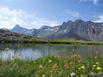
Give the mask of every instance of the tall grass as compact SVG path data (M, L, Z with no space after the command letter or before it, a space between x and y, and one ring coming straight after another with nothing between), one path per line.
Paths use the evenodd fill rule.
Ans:
M67 58L53 57L46 57L33 61L24 61L16 59L11 61L0 61L0 77L102 77L103 75L103 57L96 56L92 57L88 57L82 58L78 55L76 54L75 54L71 55L71 56Z
M91 41L87 41L73 40L49 40L45 39L47 40L43 39L44 40L38 39L33 40L35 39L31 40L1 40L0 43L25 43L23 44L27 43L40 44L63 44L76 45L103 45L103 42L98 42L94 41L96 42Z
M66 44L79 45L103 45L103 42L99 42L93 41L95 42L91 41L86 41L74 40L50 40L49 43L54 44Z

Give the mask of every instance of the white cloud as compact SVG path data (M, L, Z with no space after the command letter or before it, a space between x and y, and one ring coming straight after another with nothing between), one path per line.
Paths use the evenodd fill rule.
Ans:
M95 5L97 5L100 0L80 0L80 2L85 2L89 1L93 3Z
M75 11L67 10L66 13L70 16L75 17L79 17L80 15L80 13Z
M3 18L2 14L1 16L0 14L0 20L4 19Z
M60 25L55 21L51 21L41 18L35 18L33 22L31 22L31 26L32 25L36 26L36 28L40 28L42 25L55 26Z
M1 27L6 28L11 28L15 26L17 24L21 24L19 25L25 26L29 24L26 22L28 17L29 19L31 16L32 15L28 14L21 10L13 10L6 7L0 7L0 28L3 28Z
M103 14L98 16L99 19L94 22L103 22Z
M18 10L14 10L7 7L0 7L0 28L9 28L9 29L13 27L17 24L19 24L23 27L30 28L38 28L42 26L43 25L48 25L52 26L52 24L55 24L56 26L57 22L51 21L41 18L40 18L34 14L29 14L24 11L20 9Z

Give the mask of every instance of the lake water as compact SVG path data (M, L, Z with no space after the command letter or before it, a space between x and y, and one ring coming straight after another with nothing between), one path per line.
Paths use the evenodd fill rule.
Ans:
M23 60L35 60L39 58L41 58L47 56L55 56L64 57L68 57L72 54L73 50L77 53L81 55L83 57L91 56L95 56L97 51L99 54L97 55L102 56L103 56L103 46L73 46L61 45L63 46L58 45L52 46L54 45L42 45L44 44L40 45L30 44L24 44L26 45L22 44L23 45L17 44L0 44L0 60L13 60L15 58L19 58Z

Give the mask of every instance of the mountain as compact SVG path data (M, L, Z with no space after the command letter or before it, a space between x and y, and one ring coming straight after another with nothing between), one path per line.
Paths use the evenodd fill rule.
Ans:
M39 30L38 28L38 32L37 36L43 38L47 38L47 36L54 34L57 30L58 26L53 27L47 26L42 26Z
M73 39L80 40L95 41L103 41L103 27L102 23L96 23L89 21L85 21L78 19L80 20L73 21L75 22L71 21L65 22L61 25L60 26L58 30L55 34L48 36L49 38L54 39L67 39L72 38Z
M43 38L47 38L47 36L50 36L48 35L54 34L55 31L57 31L58 26L53 27L47 26L45 25L38 29L27 29L20 26L21 25L16 25L13 29L9 30L9 31L18 33L27 35L32 36L40 37Z
M35 29L28 29L24 28L17 24L13 29L9 30L9 31L18 33L27 35L32 36L36 36L36 34L37 30Z
M59 39L72 39L79 40L94 41L103 41L103 23L98 23L90 21L84 21L80 19L73 21L71 21L63 22L63 24L56 26L52 27L44 25L45 26L43 26L39 29L28 29L21 27L18 25L17 25L12 29L9 31L14 32L15 32L28 35L42 38L54 39L58 40Z
M17 24L14 28L9 31L14 32L15 32L23 34L27 31L28 31L28 29L21 27Z
M1 30L9 31L9 29L5 28L1 28Z
M27 40L36 39L36 38L29 36L17 33L3 30L0 29L0 42L3 41L17 41L17 40L21 41L24 40L22 41Z

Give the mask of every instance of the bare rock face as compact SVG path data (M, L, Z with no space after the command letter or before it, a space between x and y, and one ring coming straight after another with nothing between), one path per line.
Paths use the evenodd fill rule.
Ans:
M79 19L75 21L73 21L63 22L63 24L56 26L52 27L48 26L44 26L39 29L28 29L21 27L18 25L17 25L12 29L8 31L15 32L22 34L33 36L42 38L55 39L74 39L79 40L94 41L103 41L103 23L97 23L90 21L84 21L80 19Z
M89 21L86 22L82 20L77 20L73 22L71 21L65 22L61 25L60 26L58 30L54 35L50 36L49 37L49 38L56 39L65 39L72 38L77 40L81 40L96 41L103 41L103 27L102 23L96 23Z

